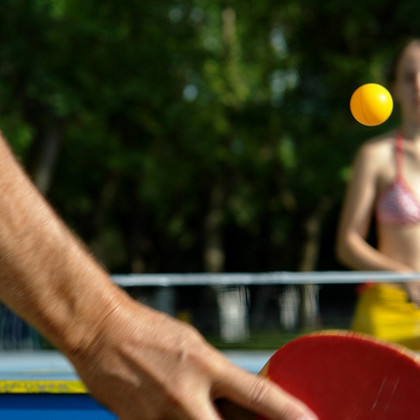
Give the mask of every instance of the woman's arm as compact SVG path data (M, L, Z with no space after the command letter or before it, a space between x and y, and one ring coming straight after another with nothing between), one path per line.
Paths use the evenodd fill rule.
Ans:
M412 272L411 268L383 254L370 245L366 240L372 216L378 185L377 175L379 165L383 164L383 158L378 150L378 145L374 143L367 143L358 151L353 167L351 180L348 187L339 223L336 247L338 259L350 268L358 270Z
M0 300L35 327L69 358L94 397L113 411L122 419L221 419L214 402L218 398L224 398L268 418L279 419L315 418L304 405L271 383L248 373L232 365L218 352L205 342L195 329L136 302L111 282L106 272L91 257L82 245L60 220L30 182L14 158L6 144L0 135Z

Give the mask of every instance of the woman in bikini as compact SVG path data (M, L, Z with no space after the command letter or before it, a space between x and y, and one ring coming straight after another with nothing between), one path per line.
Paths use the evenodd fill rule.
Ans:
M403 273L420 272L420 39L409 40L400 52L395 61L390 81L390 87L394 100L399 106L401 113L401 125L398 129L367 141L357 153L339 224L337 243L337 254L340 260L350 268L358 270L391 271ZM416 350L420 350L420 281L401 283L383 283L365 286L362 290L357 303L352 326L353 330L366 333L380 338L399 343ZM376 248L372 247L366 240L373 215L376 220L377 242Z

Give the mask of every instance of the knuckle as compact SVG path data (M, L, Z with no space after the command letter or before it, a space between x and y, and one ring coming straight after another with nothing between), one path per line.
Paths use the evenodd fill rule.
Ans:
M262 405L266 399L267 395L269 391L268 385L264 380L260 379L258 379L253 386L250 393L250 402L253 406L258 407Z

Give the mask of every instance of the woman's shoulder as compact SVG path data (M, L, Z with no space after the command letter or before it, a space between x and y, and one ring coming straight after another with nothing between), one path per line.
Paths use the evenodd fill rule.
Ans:
M368 155L366 156L374 155L377 157L381 156L385 157L389 157L393 153L396 135L396 131L391 131L375 137L371 138L364 143L359 149L358 154L361 155Z
M362 170L377 174L389 171L389 169L393 167L394 157L394 145L396 133L397 132L393 131L367 140L358 150L354 164L360 170Z

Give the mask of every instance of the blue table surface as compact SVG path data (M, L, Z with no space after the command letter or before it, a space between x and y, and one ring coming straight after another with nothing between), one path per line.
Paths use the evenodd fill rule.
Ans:
M29 379L41 380L45 379L50 380L76 380L78 377L69 361L57 351L49 350L44 350L40 351L8 351L0 352L0 380L12 380ZM273 351L238 351L232 350L223 352L228 359L233 363L253 373L258 373L272 355Z

